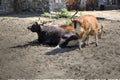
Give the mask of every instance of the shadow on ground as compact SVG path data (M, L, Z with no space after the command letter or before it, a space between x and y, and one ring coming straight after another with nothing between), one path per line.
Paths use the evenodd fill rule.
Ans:
M57 48L50 51L46 53L44 54L46 55L51 55L62 54L63 53L72 51L76 49L78 47L75 47L71 48Z
M19 45L11 47L9 48L25 48L29 46L40 46L41 44L36 40L32 40L34 41L28 42L27 43L23 45Z

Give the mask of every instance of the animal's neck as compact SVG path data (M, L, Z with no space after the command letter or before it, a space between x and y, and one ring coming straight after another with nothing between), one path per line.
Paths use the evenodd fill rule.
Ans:
M42 35L42 33L41 35L42 31L39 27L39 30L37 32L38 37Z
M37 31L38 37L39 38L40 38L46 35L46 31L42 31L42 30L38 32Z
M38 36L41 36L41 32L37 32Z
M37 32L38 35L40 35L42 31L42 26L39 26L39 28Z

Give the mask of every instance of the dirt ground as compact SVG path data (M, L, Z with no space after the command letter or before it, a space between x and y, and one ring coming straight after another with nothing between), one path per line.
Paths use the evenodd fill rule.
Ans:
M37 34L35 34L27 30L27 28L33 21L37 20L38 17L34 16L24 15L9 15L11 16L6 16L0 17L0 80L13 79L49 79L47 78L52 79L60 78L64 79L69 78L75 79L86 78L114 78L120 78L120 21L110 20L99 20L100 23L103 24L105 32L102 37L103 38L99 40L99 46L94 48L94 44L91 43L90 46L87 46L81 50L77 48L54 49L54 47L41 46L36 40L37 38ZM62 20L58 20L59 22L64 21L64 19L60 19ZM112 18L112 13L111 16Z

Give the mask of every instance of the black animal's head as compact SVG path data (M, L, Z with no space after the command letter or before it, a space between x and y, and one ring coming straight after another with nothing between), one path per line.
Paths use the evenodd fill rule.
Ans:
M74 33L71 32L67 33L63 36L61 38L59 43L59 47L63 48L67 47L76 46L78 43L78 36Z
M41 31L41 27L36 21L33 25L28 27L27 29L32 31L33 32L40 32Z

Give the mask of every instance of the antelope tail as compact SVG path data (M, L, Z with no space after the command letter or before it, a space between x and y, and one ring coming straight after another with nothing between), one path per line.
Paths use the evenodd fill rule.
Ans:
M104 28L102 24L101 25L101 29L103 32L104 33L105 33L104 29L102 28Z

